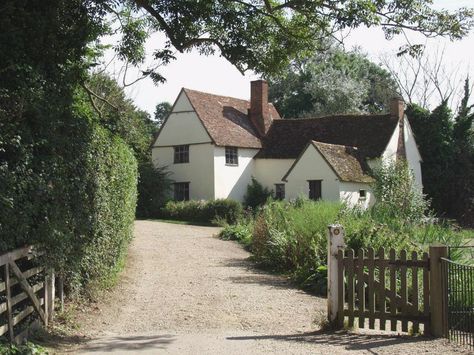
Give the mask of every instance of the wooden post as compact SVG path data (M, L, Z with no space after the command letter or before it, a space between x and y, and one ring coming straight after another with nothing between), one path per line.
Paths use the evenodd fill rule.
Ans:
M58 288L60 304L60 311L63 312L64 312L64 285L63 276L60 276L58 279Z
M54 273L51 269L46 276L45 289L45 302L46 318L48 322L52 322L54 318L55 296L55 277Z
M329 225L328 228L328 318L330 322L334 324L337 318L338 302L338 291L339 287L338 282L338 261L337 259L338 251L343 249L345 247L344 240L344 228L340 225Z
M4 279L6 295L7 315L7 319L9 338L10 342L14 342L14 332L12 314L12 308L11 289L10 272L8 263L7 262L4 266Z
M430 319L430 334L436 337L442 337L446 336L447 330L447 315L445 311L445 305L443 301L445 289L442 282L443 278L441 266L441 258L447 258L448 254L448 247L441 245L434 245L429 247L430 273Z

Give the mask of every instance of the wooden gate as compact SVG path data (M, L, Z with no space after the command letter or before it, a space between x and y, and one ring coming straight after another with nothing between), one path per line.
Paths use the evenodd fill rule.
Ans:
M52 318L54 309L54 276L52 272L46 272L43 267L37 263L39 254L31 247L25 247L0 255L0 337L7 335L10 342L20 343L24 340L30 330L41 324L47 325L49 320Z
M445 297L446 291L442 278L441 260L447 257L447 247L439 245L429 246L429 254L412 252L409 256L403 249L398 256L393 248L387 252L383 247L376 252L371 248L365 250L358 250L356 255L353 249L346 249L344 242L344 228L339 225L331 225L329 229L328 258L328 317L331 322L342 328L347 320L347 326L352 327L356 325L361 328L387 330L387 321L390 330L397 331L430 334L437 337L442 337L446 335L447 314Z
M337 323L342 327L346 318L348 327L353 327L356 317L359 328L367 327L374 330L377 319L379 330L386 330L386 321L390 323L390 330L408 332L410 321L413 333L419 333L421 324L423 324L423 329L427 331L430 318L429 295L429 257L427 253L423 253L420 259L415 251L409 259L404 249L398 256L394 249L389 250L388 258L383 247L375 253L374 249L370 248L366 251L359 249L356 256L353 249L338 250L338 282L339 288L338 299Z

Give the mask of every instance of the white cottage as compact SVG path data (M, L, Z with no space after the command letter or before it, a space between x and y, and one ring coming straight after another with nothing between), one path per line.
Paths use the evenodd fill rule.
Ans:
M252 175L265 186L274 191L277 198L292 199L302 195L314 199L340 201L367 206L372 203L370 168L382 161L405 158L412 170L418 186L422 188L420 163L421 159L409 124L404 114L404 102L398 99L392 100L391 113L380 115L340 115L327 117L303 119L281 119L274 106L268 102L268 86L264 80L251 81L251 97L250 101L210 94L182 88L152 147L153 160L157 166L168 168L174 181L174 196L175 200L231 198L242 201Z

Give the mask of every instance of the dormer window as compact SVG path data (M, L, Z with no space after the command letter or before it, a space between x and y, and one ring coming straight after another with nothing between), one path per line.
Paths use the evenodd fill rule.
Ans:
M226 165L237 166L238 164L238 148L236 147L225 147L225 153Z
M182 145L178 146L174 146L174 162L175 164L184 163L189 163L189 145Z

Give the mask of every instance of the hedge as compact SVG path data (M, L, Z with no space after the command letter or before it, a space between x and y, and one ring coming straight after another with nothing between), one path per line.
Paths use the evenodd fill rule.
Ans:
M103 284L112 279L119 268L132 233L136 201L137 167L136 161L131 151L123 141L106 130L82 117L65 117L61 135L54 131L57 127L42 127L34 131L26 121L18 130L23 136L16 147L5 132L0 137L0 147L5 146L6 163L0 164L0 253L29 244L34 244L46 250L48 266L55 268L57 274L64 274L69 291L79 292L98 283Z
M228 223L234 223L241 217L243 210L241 203L237 201L229 199L215 199L217 200L202 201L169 201L162 210L162 216L165 218L202 223L213 223L219 219L224 220Z

